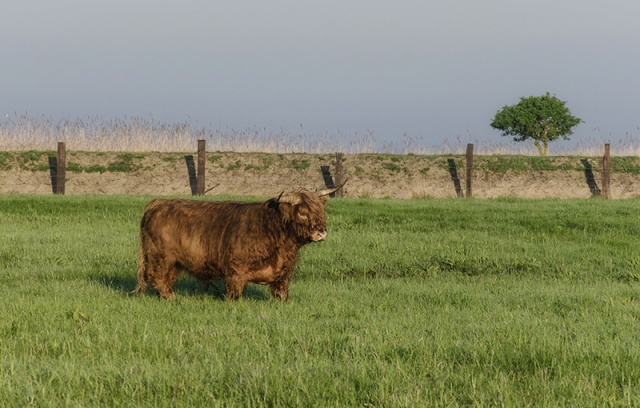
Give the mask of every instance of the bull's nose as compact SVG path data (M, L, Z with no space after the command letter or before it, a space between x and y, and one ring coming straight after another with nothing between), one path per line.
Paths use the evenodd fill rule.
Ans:
M320 241L325 240L325 239L327 236L327 232L325 231L319 231L314 234L314 241Z

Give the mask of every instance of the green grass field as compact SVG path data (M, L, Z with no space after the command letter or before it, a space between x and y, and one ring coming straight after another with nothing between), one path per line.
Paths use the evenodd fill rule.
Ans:
M270 298L266 287L250 286L241 300L232 303L188 277L177 282L177 301L160 301L156 296L128 297L135 284L139 220L147 197L41 196L0 196L0 405L9 406L438 406L638 406L640 397L640 200L438 200L331 200L327 209L329 232L328 241L304 247L287 304Z

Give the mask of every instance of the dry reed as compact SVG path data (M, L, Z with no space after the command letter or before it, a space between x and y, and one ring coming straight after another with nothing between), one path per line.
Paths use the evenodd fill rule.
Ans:
M431 155L464 154L467 143L474 143L476 154L483 155L501 154L538 155L532 144L509 141L499 143L467 137L457 136L453 142L448 139L439 144L430 144L421 137L410 137L405 134L401 145L378 141L372 131L348 135L339 132L335 134L308 134L302 127L296 134L283 129L276 132L257 127L242 130L200 127L189 122L169 124L136 117L108 120L96 117L85 120L67 120L55 121L47 117L33 118L27 114L15 115L0 122L0 150L7 151L40 150L52 150L61 140L75 151L96 151L141 152L151 151L170 152L184 152L193 151L199 138L206 140L208 151L260 152L271 153L329 153L339 151L352 154L369 153L385 153ZM640 128L637 135L627 134L625 138L617 141L610 141L596 134L587 140L564 142L553 142L550 155L569 155L598 156L603 154L603 144L611 143L614 154L620 156L640 156Z

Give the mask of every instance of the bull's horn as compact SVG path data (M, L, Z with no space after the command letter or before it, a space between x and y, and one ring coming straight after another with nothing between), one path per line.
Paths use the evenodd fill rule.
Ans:
M293 205L297 205L301 203L301 199L299 196L295 195L290 195L288 194L284 196L283 197L282 194L278 197L277 202L280 203L287 203Z
M333 188L323 190L316 192L316 195L320 196L324 196L329 195L335 192L344 186L348 180L347 178L341 185Z

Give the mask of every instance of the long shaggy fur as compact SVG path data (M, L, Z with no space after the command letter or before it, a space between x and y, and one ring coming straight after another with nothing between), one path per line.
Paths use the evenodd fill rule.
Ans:
M150 285L156 288L161 298L175 297L172 288L181 271L185 271L204 283L208 283L215 279L224 279L227 297L233 299L241 295L248 282L269 285L272 294L283 301L287 299L289 282L297 262L299 250L303 245L324 239L327 235L324 208L327 202L326 197L302 189L262 203L216 202L174 199L155 199L146 206L140 225L140 247L138 263L138 281L134 292L144 292Z

